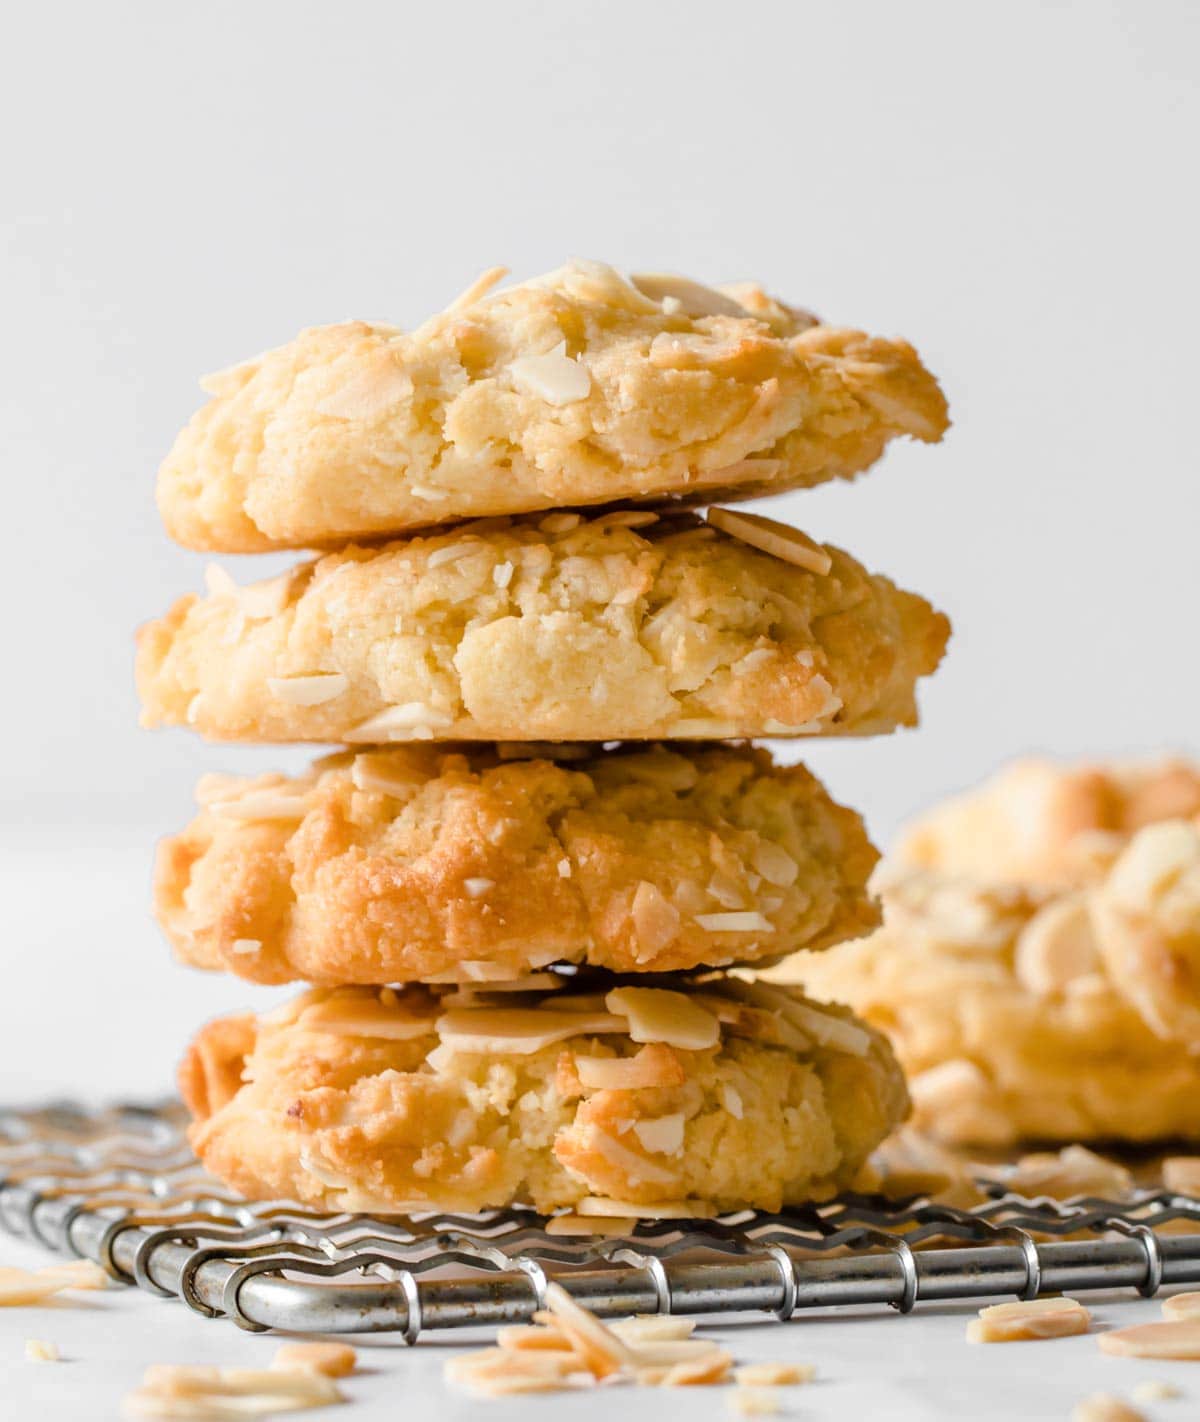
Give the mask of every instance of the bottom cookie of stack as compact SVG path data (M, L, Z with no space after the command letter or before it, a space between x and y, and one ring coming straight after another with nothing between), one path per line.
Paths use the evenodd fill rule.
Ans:
M322 1209L388 1212L486 1209L521 1202L548 1213L564 1207L600 1217L705 1215L743 1207L771 1210L829 1196L849 1184L870 1152L908 1113L903 1075L885 1039L842 1008L819 1005L790 990L719 976L654 979L654 987L586 973L571 977L542 972L500 991L426 987L314 989L269 1015L223 1018L204 1028L189 1049L179 1074L183 1095L195 1119L190 1139L212 1173L250 1198L287 1197Z

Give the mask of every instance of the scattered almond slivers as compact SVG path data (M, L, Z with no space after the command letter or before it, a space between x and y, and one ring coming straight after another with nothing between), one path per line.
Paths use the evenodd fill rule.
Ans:
M357 1361L356 1351L350 1345L334 1342L286 1342L279 1347L271 1364L273 1369L296 1369L315 1372L331 1378L345 1377L354 1371Z
M1124 1167L1078 1144L1072 1144L1055 1153L1034 1153L1021 1158L1012 1172L1004 1178L1009 1191L1029 1197L1043 1195L1060 1200L1087 1195L1117 1200L1128 1198L1134 1187L1132 1176Z
M1092 1317L1085 1307L1073 1299L1063 1297L1021 1301L980 1308L978 1317L968 1323L966 1336L969 1342L986 1343L1039 1340L1087 1333Z
M1165 1319L1175 1321L1194 1319L1200 1320L1200 1292L1190 1291L1165 1298L1162 1303L1162 1311Z
M622 1381L654 1386L695 1386L724 1382L730 1377L733 1356L712 1342L692 1337L694 1321L669 1315L637 1316L607 1326L556 1283L549 1284L546 1295L547 1309L534 1313L530 1326L503 1327L497 1331L497 1346L451 1359L445 1367L446 1378L482 1395L498 1396L529 1391L552 1391Z
M1148 1358L1184 1360L1200 1360L1200 1318L1186 1318L1133 1326L1101 1334L1098 1339L1101 1350L1111 1355Z
M0 1267L0 1306L23 1306L36 1305L61 1292L67 1291L100 1289L108 1287L109 1277L100 1267L88 1260L81 1259L31 1271L15 1267Z
M705 515L708 523L751 547L821 576L828 574L832 566L832 558L822 546L798 530L761 515L711 506Z
M232 1419L326 1406L344 1401L344 1396L331 1379L318 1371L302 1368L283 1367L266 1370L173 1365L153 1365L146 1370L141 1387L124 1399L123 1414L131 1417Z
M1196 1197L1200 1197L1200 1156L1179 1156L1166 1158L1162 1165L1162 1178L1166 1189L1173 1193Z

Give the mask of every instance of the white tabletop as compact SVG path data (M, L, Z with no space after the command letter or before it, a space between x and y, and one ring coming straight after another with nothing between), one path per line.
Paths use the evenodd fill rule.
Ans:
M135 829L81 845L49 833L0 842L0 899L6 909L8 983L0 1002L0 1099L11 1105L61 1096L149 1099L170 1090L172 1067L187 1035L209 1014L277 996L174 967L148 916L149 835ZM963 1333L972 1305L922 1306L905 1319L884 1311L809 1314L787 1325L744 1317L708 1329L743 1362L782 1358L815 1362L820 1380L784 1393L786 1414L805 1419L1004 1419L1067 1419L1075 1402L1099 1389L1124 1395L1145 1378L1172 1380L1185 1391L1183 1399L1143 1407L1150 1418L1200 1417L1200 1365L1131 1362L1101 1355L1094 1337L994 1346L967 1345ZM203 1320L178 1303L115 1288L104 1293L77 1294L38 1308L0 1308L0 1418L44 1422L107 1422L151 1362L263 1366L273 1355L276 1339L242 1332L225 1320ZM609 1419L615 1403L635 1422L687 1407L699 1417L726 1417L728 1388L673 1392L639 1389L480 1402L446 1388L440 1370L454 1345L433 1339L411 1349L372 1337L362 1342L363 1370L344 1387L363 1422L405 1415L406 1422L485 1414L503 1422L537 1414ZM1099 1327L1157 1319L1158 1303L1113 1295L1090 1299ZM46 1252L0 1233L0 1263L33 1266L51 1259ZM48 1339L60 1347L62 1363L35 1363L24 1358L24 1340Z

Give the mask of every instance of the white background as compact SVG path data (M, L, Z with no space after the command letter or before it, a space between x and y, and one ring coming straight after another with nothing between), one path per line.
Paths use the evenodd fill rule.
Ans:
M805 747L836 793L861 807L882 839L910 810L1028 748L1067 754L1199 749L1195 444L1198 306L1195 160L1199 8L1182 0L1055 3L605 3L429 4L110 0L102 5L42 3L9 17L0 63L0 415L4 759L0 862L7 976L0 1002L0 1094L9 1099L55 1090L152 1094L168 1087L173 1058L200 1017L246 999L244 987L172 968L145 911L150 843L189 815L191 783L201 770L297 762L293 754L204 746L184 733L140 733L131 681L132 629L199 581L203 560L170 546L151 500L155 467L200 398L195 377L289 338L301 326L359 315L415 324L495 261L526 277L576 254L715 280L751 277L834 320L911 338L946 383L956 425L941 448L897 448L860 483L793 496L776 510L936 599L958 629L944 671L926 691L924 729L878 742Z

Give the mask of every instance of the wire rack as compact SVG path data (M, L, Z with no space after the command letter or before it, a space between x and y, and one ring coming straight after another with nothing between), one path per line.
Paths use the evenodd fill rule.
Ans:
M917 1199L900 1204L862 1195L775 1215L749 1211L705 1221L645 1221L619 1240L552 1236L533 1211L383 1217L315 1213L288 1202L246 1202L206 1175L186 1144L179 1105L116 1106L94 1111L67 1103L35 1110L0 1111L0 1225L49 1248L94 1259L118 1279L184 1302L201 1315L229 1317L245 1329L309 1332L395 1332L413 1344L423 1332L524 1321L540 1306L551 1277L600 1315L765 1311L785 1320L801 1310L834 1305L885 1305L906 1313L919 1301L1130 1287L1148 1296L1164 1285L1200 1282L1200 1200L1145 1187L1127 1201L1026 1199L1001 1192L969 1211Z

